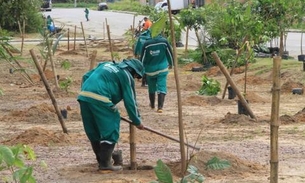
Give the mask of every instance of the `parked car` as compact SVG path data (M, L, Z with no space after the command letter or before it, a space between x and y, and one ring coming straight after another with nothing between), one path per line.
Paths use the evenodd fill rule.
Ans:
M52 11L52 1L50 0L44 0L43 4L41 6L41 11Z
M167 11L168 9L167 1L162 1L164 2L158 2L155 6L154 8L158 11L157 12L163 11Z
M101 11L109 9L108 8L108 6L106 2L102 2L98 4L98 11Z

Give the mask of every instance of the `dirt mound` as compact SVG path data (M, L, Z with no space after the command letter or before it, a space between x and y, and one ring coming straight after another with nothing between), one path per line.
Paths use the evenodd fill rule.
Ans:
M247 100L251 103L249 104L254 103L265 103L270 102L270 99L266 99L257 94L255 93L257 92L252 92L248 91L246 96Z
M249 74L246 79L247 83L248 84L252 85L256 85L269 84L271 81L267 79L264 79L264 78L253 75L250 76ZM245 80L244 76L243 78L242 78L238 80L237 79L237 83L242 84L244 84Z
M7 145L14 145L18 144L31 145L35 146L36 145L40 145L45 146L57 144L70 144L72 143L71 138L67 134L61 133L57 133L38 127L33 127L16 136L15 136L8 140L1 142Z
M224 118L220 120L221 123L230 124L245 124L247 125L255 123L255 120L253 119L248 116L240 114L235 114L227 113Z
M187 64L183 66L183 70L187 71L191 71L193 67L202 67L202 64L196 63L197 62L193 62L188 64Z
M305 122L305 108L302 109L302 110L296 113L293 117L299 122Z
M188 106L204 106L209 105L213 106L218 104L222 102L223 101L215 96L209 96L193 95L195 96L190 96L186 98L182 101L182 104Z
M284 93L291 93L292 89L295 88L303 88L304 86L303 84L299 82L295 82L291 80L288 80L288 81L284 83L281 87L281 92Z
M218 179L229 176L235 176L246 177L256 173L262 172L267 172L267 168L259 164L250 162L243 160L240 159L233 155L227 153L219 152L201 151L196 154L194 154L190 161L190 165L192 165L196 167L200 173L206 177L210 177L214 179ZM229 167L225 169L218 170L208 169L207 166L207 162L213 158L216 157L222 161L227 161L230 163L230 167ZM180 170L181 166L178 166L177 163L171 163L167 166L169 166L173 174L178 175L180 175Z
M284 115L280 116L281 125L282 124L286 125L284 124L290 124L298 122L297 121L294 117L287 115Z
M8 115L3 116L2 121L12 121L10 122L18 121L22 121L36 123L40 123L53 122L58 119L57 118L54 108L54 107L45 103L42 103L42 104L35 106L33 106L27 109L23 110L14 110L10 111L10 114Z
M215 66L210 68L209 68L207 72L206 73L207 76L218 76L222 74L221 69L220 71L219 67Z

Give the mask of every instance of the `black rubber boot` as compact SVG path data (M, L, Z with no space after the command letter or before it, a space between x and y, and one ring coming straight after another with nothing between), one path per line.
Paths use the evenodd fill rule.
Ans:
M100 146L100 142L98 141L93 141L95 142L91 141L91 145L95 155L96 155L96 159L99 164L100 162L99 156Z
M157 112L160 113L164 112L163 111L163 106L165 98L165 94L163 93L159 93L158 96L158 108Z
M146 74L143 74L142 81L142 85L140 86L145 87L147 86Z
M153 109L155 108L155 93L149 93L150 106L152 110Z
M103 170L116 171L122 170L122 166L113 166L112 161L112 153L114 149L115 145L116 144L101 143L100 145L99 160L100 158L99 166L99 170Z

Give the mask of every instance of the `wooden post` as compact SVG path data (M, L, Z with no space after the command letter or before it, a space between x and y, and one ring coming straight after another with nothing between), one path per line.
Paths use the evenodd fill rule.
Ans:
M105 31L106 33L105 28L105 22L103 22L103 40L105 40Z
M84 41L86 50L87 57L89 57L87 46L85 35L84 28L83 29L83 24L81 21L81 25L83 36Z
M168 6L168 11L170 26L171 31L170 31L172 39L173 51L174 69L174 73L176 85L177 95L178 109L178 113L179 133L179 137L180 141L179 146L180 144L181 163L181 174L183 175L187 169L187 162L185 148L184 129L182 114L182 103L180 86L178 70L177 51L176 45L175 34L174 25L171 10L171 5L170 0L167 0Z
M68 47L68 52L70 49L70 42L69 44L70 40L69 41L70 37L70 34L69 27L67 31L68 31L67 37Z
M187 55L188 51L188 42L189 32L189 28L188 26L186 32L186 36L185 49L185 55Z
M75 51L76 47L75 49L76 45L76 25L74 28L74 46L73 48Z
M272 98L271 114L270 129L271 130L270 137L270 183L277 183L278 181L278 132L280 124L279 117L280 94L280 75L281 57L277 56L273 58L273 77Z
M96 64L96 62L97 50L94 50L91 57L90 58L90 66L89 70L91 70L95 68Z
M64 133L68 133L68 131L66 127L62 116L59 109L55 98L53 92L50 87L44 74L36 56L32 48L30 51L30 53L31 55L38 71L44 84L47 91L49 95L56 112L57 115L60 123L62 127Z
M228 82L232 88L236 93L242 105L245 107L249 114L251 118L257 120L257 119L250 108L247 102L243 96L238 89L235 83L231 78L228 72L222 62L215 51L214 53L213 51L212 55L216 63L222 72L225 76Z
M110 34L110 29L108 24L107 27L107 33L109 42L109 46L111 54L111 58L113 62L114 61L114 57L112 45Z
M130 168L131 170L135 170L137 169L136 156L136 144L135 140L136 132L135 126L134 126L130 124L129 126L130 130L130 140L129 138L130 142Z

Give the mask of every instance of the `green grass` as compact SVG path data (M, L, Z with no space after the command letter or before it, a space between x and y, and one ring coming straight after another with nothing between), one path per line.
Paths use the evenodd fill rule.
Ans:
M257 70L256 75L258 75L266 73L272 70L273 68L273 59L271 58L256 58L257 61L256 62L251 64L249 68L249 71L253 71ZM295 59L290 59L288 60L282 60L281 65L281 70L288 70L297 68L301 68L303 64Z
M120 1L118 1L114 3L107 3L109 10L126 11L139 13L144 14L148 14L148 13L152 7L150 6L143 5L140 3L136 1L124 0ZM98 4L99 3L89 3L79 2L81 3L77 3L77 8L88 8L92 10L97 10ZM74 3L53 3L53 8L73 8L75 7Z

